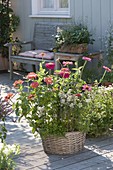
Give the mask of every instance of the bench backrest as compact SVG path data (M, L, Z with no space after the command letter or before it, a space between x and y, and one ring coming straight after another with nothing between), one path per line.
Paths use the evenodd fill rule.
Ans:
M39 23L35 23L34 30L33 41L34 49L38 49L49 50L54 48L55 46L55 36L57 33L58 28L64 29L68 26L72 24L70 23L58 23L52 22L54 23L50 22L37 22Z

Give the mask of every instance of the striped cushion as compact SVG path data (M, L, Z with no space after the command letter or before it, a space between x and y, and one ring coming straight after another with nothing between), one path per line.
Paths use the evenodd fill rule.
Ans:
M42 58L45 59L53 59L54 57L54 53L52 52L47 51L43 50L33 50L31 51L27 51L19 53L19 56L28 57Z

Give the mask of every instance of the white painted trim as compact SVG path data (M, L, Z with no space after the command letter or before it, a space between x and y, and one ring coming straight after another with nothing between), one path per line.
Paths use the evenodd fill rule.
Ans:
M41 12L41 0L31 0L32 7L32 11L30 16L28 17L43 17L48 18L46 17L54 18L58 17L56 18L71 18L70 13L70 0L68 0L69 2L69 9L67 10L62 10L64 9L60 10L57 11L56 9L54 12L54 9L50 11L48 10L44 11L42 10ZM55 1L56 3L56 0Z
M39 4L38 0L31 0L32 6L32 15L36 15L37 14L38 6L38 2Z
M34 18L72 18L72 16L70 15L29 15L29 17Z

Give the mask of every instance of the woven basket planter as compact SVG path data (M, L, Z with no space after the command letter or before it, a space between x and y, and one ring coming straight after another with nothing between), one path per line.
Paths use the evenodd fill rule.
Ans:
M86 134L81 132L70 132L66 133L65 137L51 136L45 137L47 138L42 139L42 142L45 153L56 154L73 154L78 152L83 149L86 137Z
M78 44L66 45L62 45L62 46L59 51L61 52L74 53L79 53L77 54L83 53L88 51L88 46L85 42L84 44Z

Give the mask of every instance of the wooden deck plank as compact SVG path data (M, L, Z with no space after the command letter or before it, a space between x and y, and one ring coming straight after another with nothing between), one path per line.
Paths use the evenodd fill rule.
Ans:
M113 163L109 160L106 161L102 162L96 164L92 166L90 166L86 168L86 167L81 170L109 170L113 169Z
M64 170L71 170L69 169L74 170L75 170L75 168L78 170L82 170L92 166L96 165L100 163L103 164L103 161L104 163L107 159L105 157L101 156L96 155L98 156L94 157L93 157L86 160L81 160L83 161L73 164L72 164L68 166L63 165L65 166L64 167L58 168L55 169Z
M81 162L85 164L85 162L86 164L88 160L89 162L91 167L93 164L91 163L90 162L90 160L95 164L99 163L99 162L104 160L105 162L110 156L109 152L113 151L113 143L112 145L108 145L101 148L97 148L92 150L85 150L85 151L78 154L73 155L69 155L69 156L64 158L62 157L58 157L60 158L56 157L58 158L53 160L55 161L49 159L49 155L48 157L48 161L44 157L43 162L39 160L40 163L38 164L39 168L46 169L47 169L47 167L51 168L52 169L62 169L67 166L67 168L69 168L76 167L78 163L78 166L82 167L81 164ZM52 154L51 157L53 156ZM96 163L95 161L96 158ZM85 166L84 164L83 167ZM70 167L71 166L73 167Z

